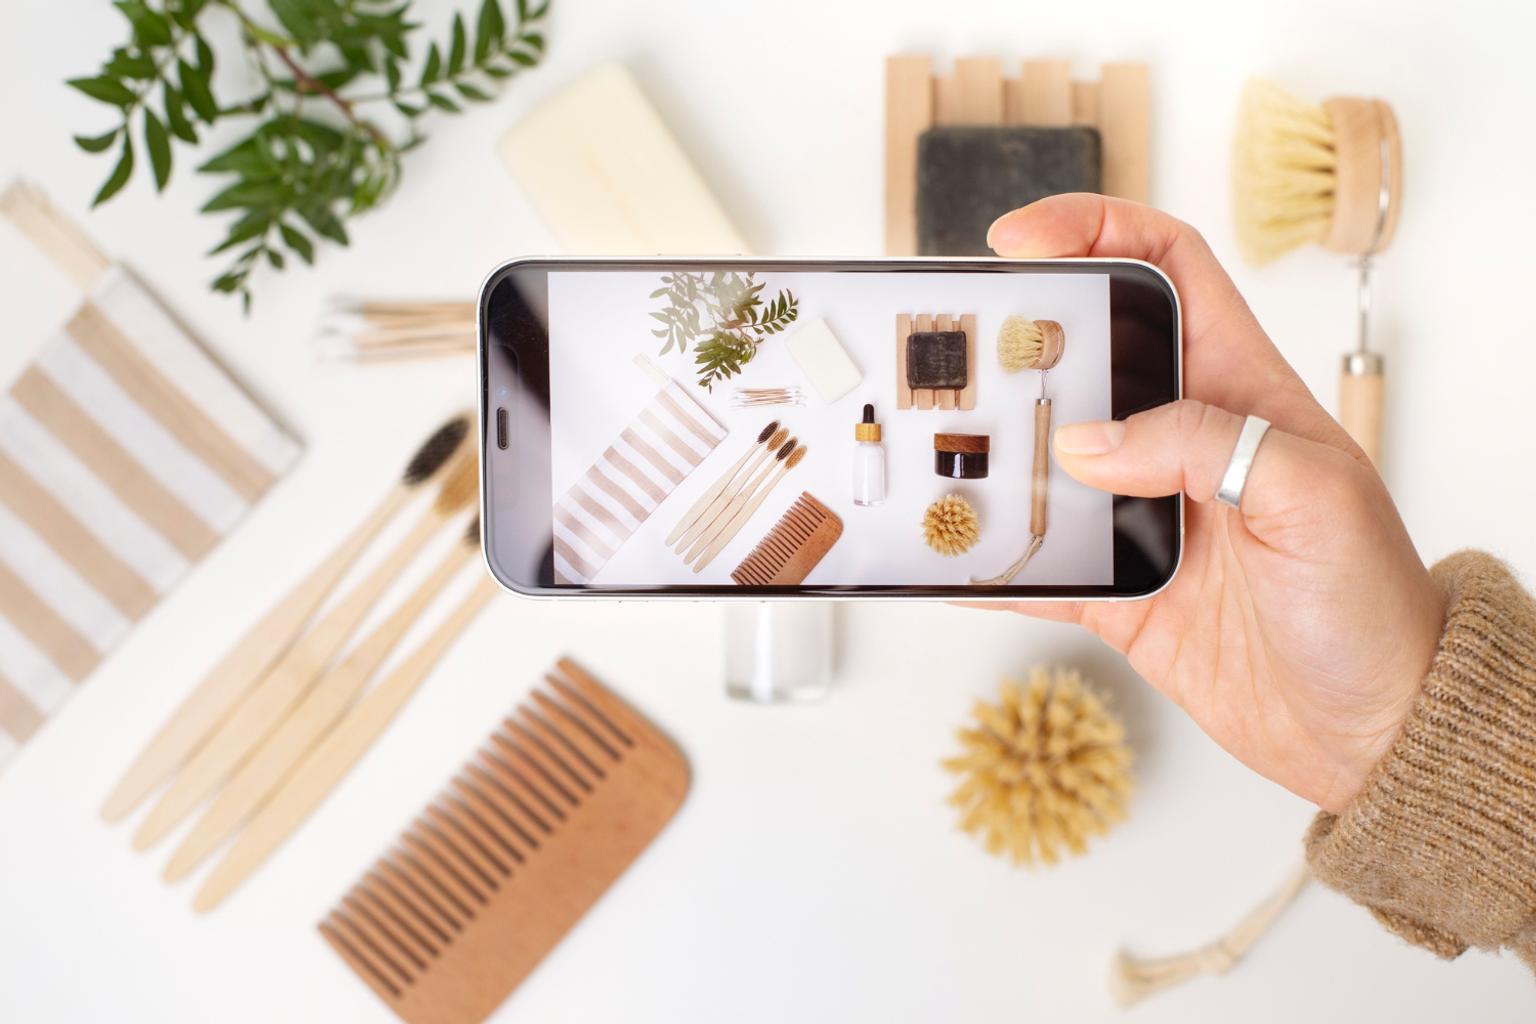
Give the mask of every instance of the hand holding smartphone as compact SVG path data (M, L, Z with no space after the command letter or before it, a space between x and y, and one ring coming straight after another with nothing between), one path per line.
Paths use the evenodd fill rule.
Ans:
M479 300L485 552L492 574L514 592L538 596L863 597L989 600L1140 597L1162 588L1178 566L1182 538L1181 499L1117 497L1079 484L1053 466L1048 439L1053 423L1120 418L1180 397L1179 310L1175 291L1159 270L1137 261L952 259L848 261L659 258L642 260L545 259L512 261L489 275ZM879 447L883 495L871 501L872 446Z

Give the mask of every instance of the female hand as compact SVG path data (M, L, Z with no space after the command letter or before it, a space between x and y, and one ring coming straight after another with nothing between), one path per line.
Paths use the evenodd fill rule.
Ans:
M1140 602L1019 604L1023 614L1080 623L1127 656L1135 670L1182 707L1210 736L1245 764L1326 810L1338 812L1351 800L1396 734L1421 687L1444 624L1444 598L1417 555L1387 491L1368 459L1314 398L1273 345L1200 235L1171 216L1125 201L1080 193L1049 198L1001 217L990 229L988 243L1004 257L1131 257L1154 263L1170 276L1181 295L1184 321L1184 400L1119 421L1062 425L1052 439L1057 461L1073 478L1108 492L1139 496L1187 495L1184 559L1176 580L1156 597ZM1246 414L1260 415L1273 425L1257 450L1239 512L1213 501Z

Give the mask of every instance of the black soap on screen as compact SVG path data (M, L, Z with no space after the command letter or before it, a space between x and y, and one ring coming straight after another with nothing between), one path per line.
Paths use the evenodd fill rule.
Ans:
M1099 192L1102 185L1102 144L1098 130L1088 127L949 126L930 128L919 137L917 175L917 230L919 255L958 256L992 255L985 241L988 227L1001 214L1050 195L1080 191Z
M909 387L916 389L962 389L967 385L968 377L965 333L961 331L922 331L909 334L907 340L907 382Z

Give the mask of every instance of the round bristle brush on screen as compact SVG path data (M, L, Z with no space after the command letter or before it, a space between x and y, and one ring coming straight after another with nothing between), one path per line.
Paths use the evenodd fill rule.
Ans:
M1359 274L1357 347L1344 358L1340 387L1339 420L1374 462L1380 455L1384 360L1369 348L1370 280L1374 257L1391 242L1400 215L1403 174L1402 148L1392 109L1380 99L1336 97L1314 106L1297 99L1272 84L1255 80L1244 89L1234 147L1234 210L1238 240L1244 256L1254 263L1265 263L1307 242L1356 257Z
M1048 320L1030 320L1020 316L1006 317L998 335L997 348L999 363L1008 374L1034 369L1040 374L1040 394L1035 404L1035 428L1031 489L1030 542L1023 554L1000 575L984 579L973 578L972 583L978 585L1007 585L1020 573L1043 544L1047 528L1047 510L1049 483L1049 450L1053 403L1046 393L1046 373L1060 362L1065 346L1064 332L1059 322Z

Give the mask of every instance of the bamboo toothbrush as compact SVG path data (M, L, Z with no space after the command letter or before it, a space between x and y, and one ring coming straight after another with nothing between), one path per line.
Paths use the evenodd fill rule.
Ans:
M464 454L447 474L436 499L408 535L344 598L283 656L190 760L135 833L132 843L141 851L159 840L215 789L270 732L319 675L368 612L431 537L450 519L475 500L478 480L476 462Z
M340 664L327 672L303 700L220 791L168 862L163 875L166 882L179 882L235 830L261 804L345 710L400 639L480 547L479 519L475 516L464 535L427 578Z
M445 651L498 591L497 585L486 576L406 659L364 695L346 713L339 723L289 774L270 800L260 809L212 871L194 899L193 909L201 914L218 905L274 852L349 772L415 692Z
M1389 105L1379 99L1336 97L1315 106L1300 101L1268 82L1252 81L1242 97L1233 161L1234 211L1239 242L1245 256L1255 263L1264 263L1309 241L1330 250L1355 256L1359 275L1356 349L1344 357L1340 387L1339 420L1373 461L1380 459L1384 360L1369 347L1370 282L1374 257L1390 244L1400 215L1403 171L1402 148L1396 120Z
M697 573L707 566L734 537L762 504L768 494L806 455L807 447L801 444L780 462L777 473L761 487L726 523L713 542L693 565L693 572Z
M734 497L742 490L760 466L785 445L789 438L788 429L781 428L776 430L742 473L735 476L729 483L713 500L707 509L698 517L674 547L675 552L681 554L715 523Z
M757 474L748 481L744 476L742 485L729 492L727 501L716 500L722 507L702 530L694 534L694 539L683 559L685 564L693 561L714 539L763 482L770 476L776 465L782 463L795 449L797 442L796 438L789 438L777 446L769 446L772 456ZM686 535L678 548L690 542Z
M449 420L425 440L408 462L398 483L340 546L277 604L227 653L150 740L107 798L100 813L109 823L120 820L183 763L261 676L289 647L326 596L372 540L420 488L437 477L465 447L470 435L470 417L464 413Z
M738 474L754 452L759 452L779 427L776 419L765 426L752 446L747 449L727 473L721 476L698 500L678 522L664 542L669 546L675 543L688 527L692 525L702 513Z

